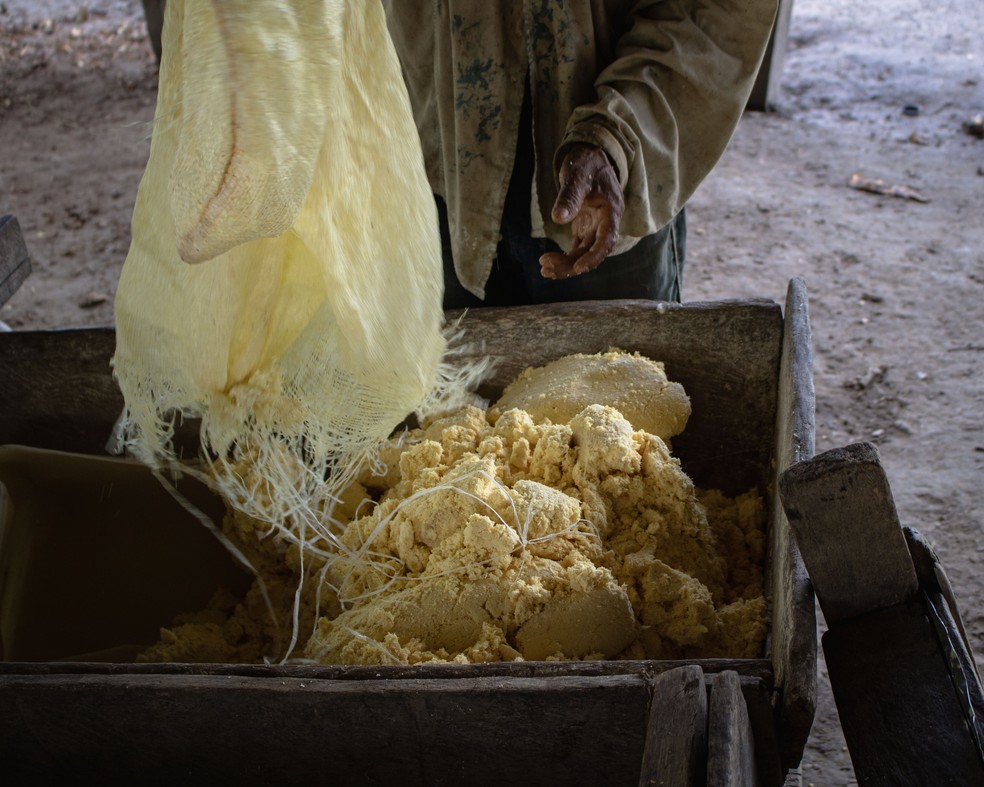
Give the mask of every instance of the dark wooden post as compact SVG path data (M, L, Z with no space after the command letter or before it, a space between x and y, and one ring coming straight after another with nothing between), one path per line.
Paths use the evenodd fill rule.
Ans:
M822 641L833 693L858 781L864 785L984 785L984 754L981 749L981 712L974 709L972 697L981 693L976 671L964 668L957 653L969 649L953 619L945 619L950 605L933 606L931 588L920 584L876 448L866 442L830 451L789 468L780 479L780 495L829 628ZM962 661L974 663L968 652Z
M747 104L748 109L756 111L767 111L773 109L778 99L783 64L787 43L793 0L780 0L776 19L761 66Z

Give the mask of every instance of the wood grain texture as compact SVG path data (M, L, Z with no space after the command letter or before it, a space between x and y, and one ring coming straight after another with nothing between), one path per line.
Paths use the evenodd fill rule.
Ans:
M759 787L779 787L783 785L786 769L781 761L780 742L782 729L776 723L776 710L773 706L773 684L747 675L737 670L730 670L739 674L741 689L754 738L754 757ZM711 688L726 670L722 670L719 674L705 675L706 681Z
M830 451L788 469L780 480L780 492L784 506L828 625L844 619L909 600L918 591L918 583L888 483L874 444L860 443Z
M105 446L113 427L123 408L123 399L111 373L110 362L115 346L115 332L111 328L49 331L22 331L0 334L0 444L16 444L93 454L105 454Z
M393 665L377 666L355 665L313 665L191 664L179 663L157 664L58 663L48 662L0 662L0 676L47 677L74 675L78 676L115 677L125 681L131 676L161 675L177 678L208 676L276 679L299 679L362 681L412 679L511 678L526 678L634 676L650 682L659 674L690 664L700 667L706 676L727 670L735 671L745 680L771 685L773 679L771 665L767 659L734 660L730 659L706 659L693 662L669 661L502 662L498 663L463 664Z
M653 682L648 727L639 782L639 787L702 787L706 778L707 738L707 690L702 669L698 666L692 665L671 670L659 675Z
M775 670L778 695L775 702L783 767L787 769L799 765L813 721L817 699L816 669L817 647L815 602L811 583L778 495L773 493L767 574L772 603L771 651ZM778 383L777 421L775 431L775 462L771 490L777 489L779 476L789 466L813 457L815 434L815 399L812 374L812 348L806 286L800 278L790 281L785 302L783 347Z
M741 679L735 672L725 671L717 676L711 688L708 712L707 759L707 787L756 787L759 783L755 759L755 741L741 686Z
M971 644L964 625L955 594L944 567L932 546L919 532L906 526L903 531L920 587L927 594L939 593L945 600L965 647L970 651Z
M497 360L496 370L479 391L493 398L527 366L537 366L574 352L601 352L615 346L665 362L668 376L684 385L692 401L693 415L685 433L674 440L673 449L696 484L738 495L752 487L769 488L776 406L776 378L782 344L782 312L776 304L766 301L743 301L679 305L637 300L508 308L473 309L464 314L449 312L451 320L458 317L474 350L468 358L488 354ZM18 332L0 335L0 425L0 443L15 443L87 453L101 453L124 404L109 369L116 339L112 329L82 329L65 331Z
M980 756L984 759L984 690L971 643L962 620L958 602L943 566L929 542L916 531L910 528L903 529L925 600L927 609L949 669L950 676L970 732Z
M965 720L965 716L950 677L948 665L921 598L834 624L823 636L823 648L835 701L859 784L875 787L893 785L926 786L984 784L984 767Z
M19 784L28 776L35 784L85 773L91 782L140 783L277 784L329 783L334 784L469 785L600 785L637 784L643 748L649 697L645 681L633 676L583 678L422 680L355 682L305 679L261 680L228 676L189 677L177 684L163 676L145 675L122 681L109 677L8 679L0 683L0 751L5 777Z
M17 290L31 272L31 265L27 250L19 224L16 218L11 215L1 215L0 220L0 306L4 305Z

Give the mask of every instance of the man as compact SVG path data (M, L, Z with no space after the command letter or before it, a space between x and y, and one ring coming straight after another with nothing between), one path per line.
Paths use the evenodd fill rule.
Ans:
M445 308L611 298L680 299L685 240L684 204L724 151L745 106L771 30L778 0L446 0L383 0L391 33L402 64L442 225L445 263Z

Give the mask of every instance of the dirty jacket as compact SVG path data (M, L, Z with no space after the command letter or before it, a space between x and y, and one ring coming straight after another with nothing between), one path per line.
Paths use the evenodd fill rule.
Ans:
M776 0L383 0L393 41L402 64L432 189L447 202L452 251L459 280L480 298L495 256L506 193L515 157L520 114L527 78L532 99L535 170L531 193L532 233L570 247L569 227L555 225L549 217L558 189L556 177L564 146L581 141L602 147L614 165L626 199L617 254L669 223L719 159L738 122L757 73L776 12Z

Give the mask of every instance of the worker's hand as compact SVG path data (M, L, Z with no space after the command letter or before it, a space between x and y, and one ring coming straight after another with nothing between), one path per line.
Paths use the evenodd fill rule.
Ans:
M620 223L624 210L624 199L616 172L604 151L592 145L577 144L568 149L559 173L560 191L552 211L552 219L559 224L571 223L573 240L571 249L567 253L549 252L540 257L541 275L550 279L564 279L587 272L599 266L611 252L618 240Z

